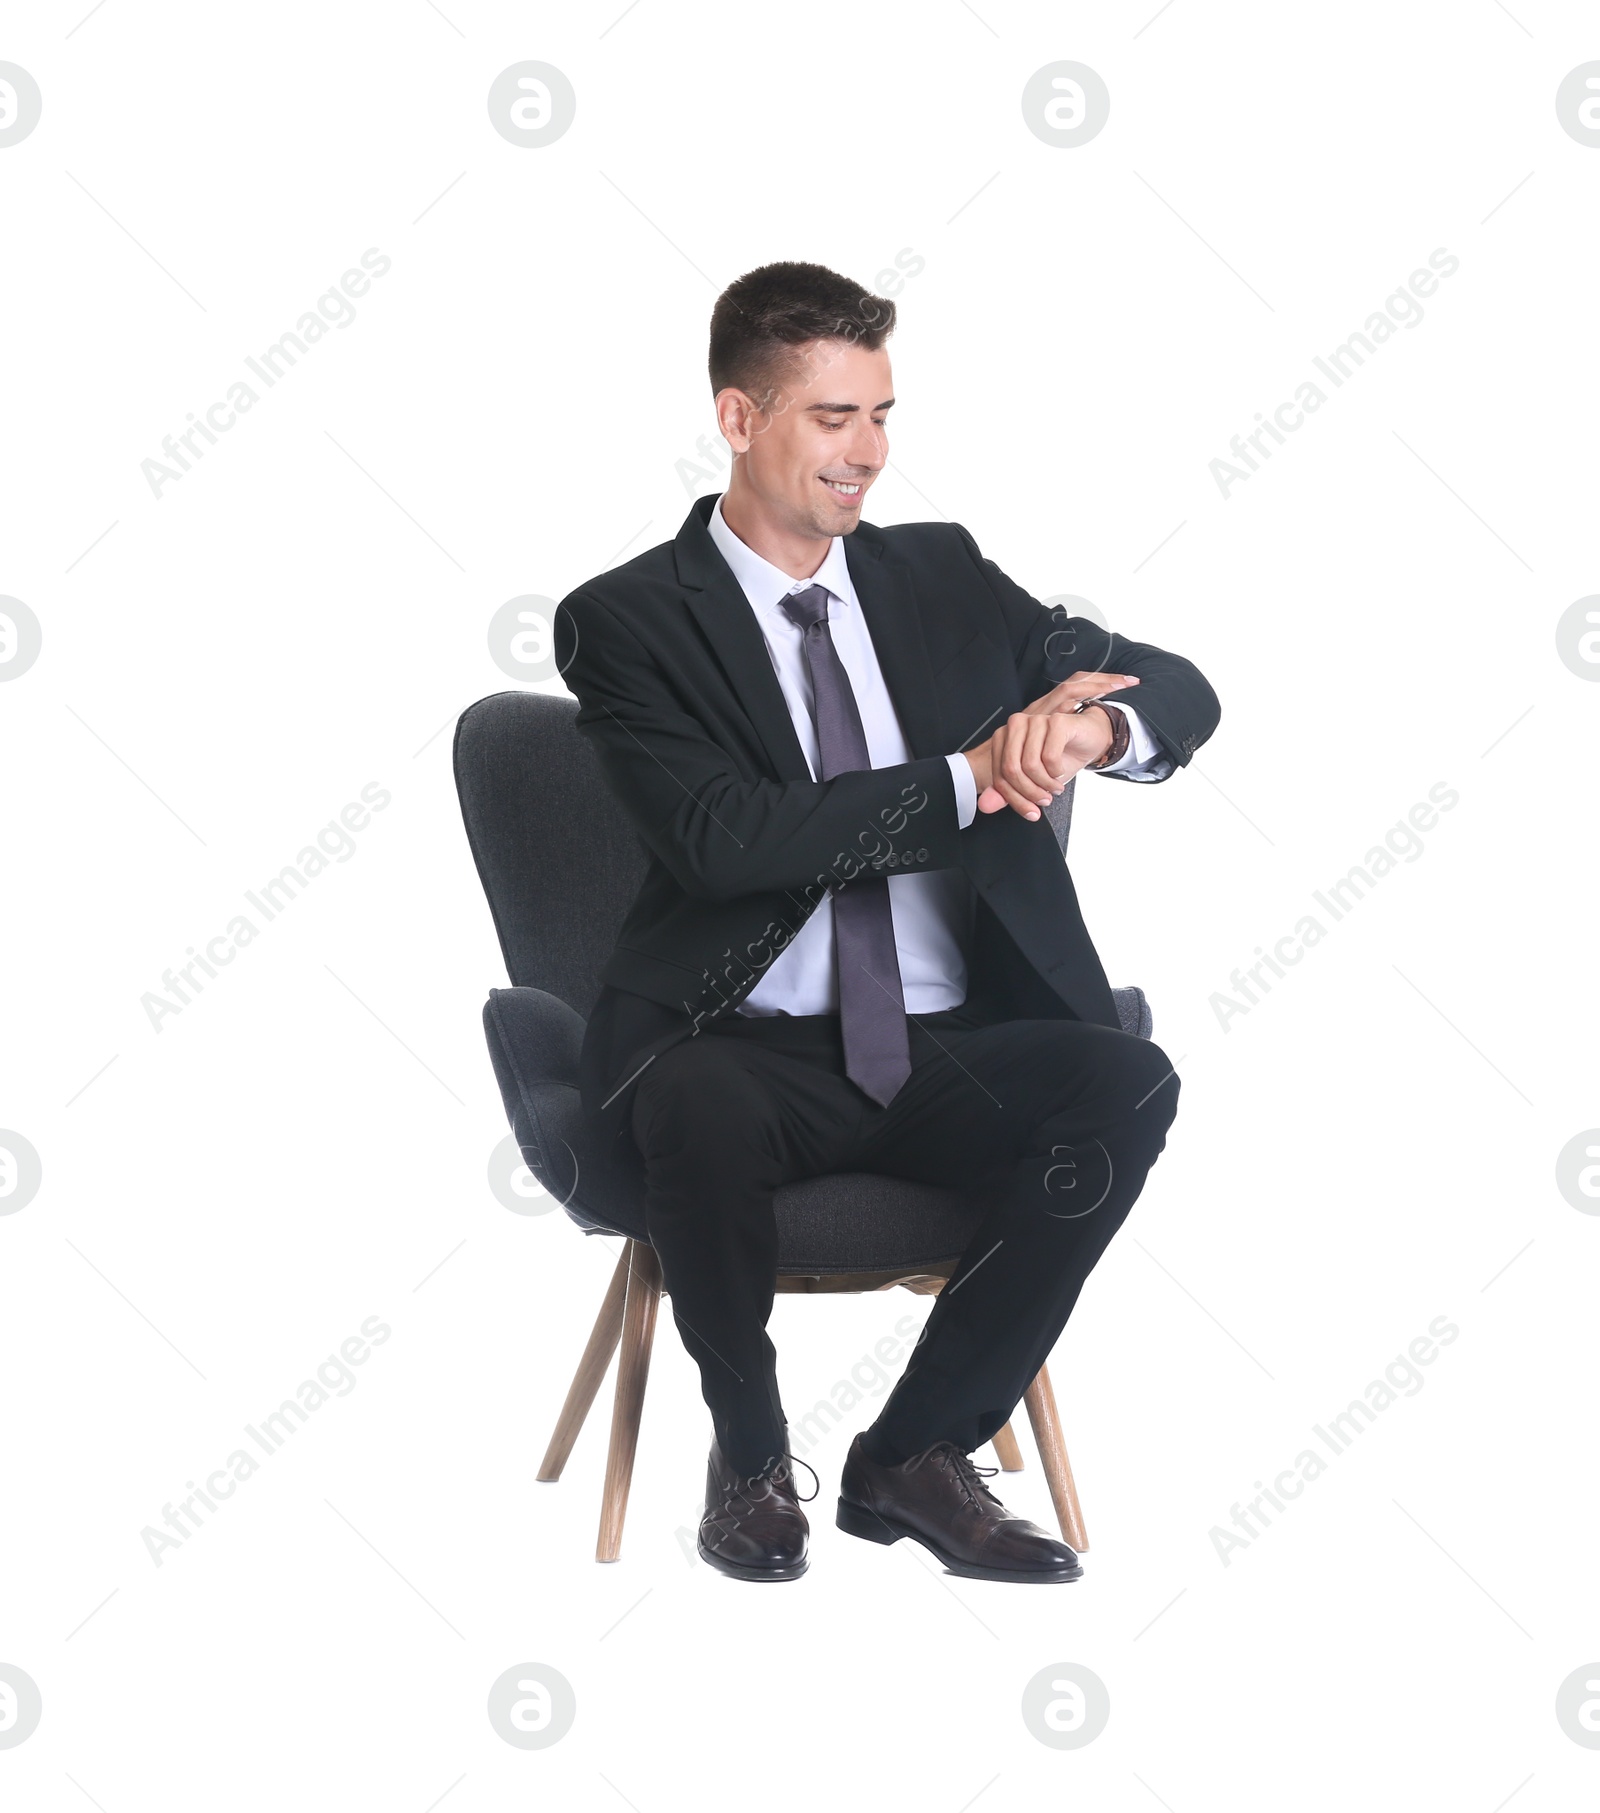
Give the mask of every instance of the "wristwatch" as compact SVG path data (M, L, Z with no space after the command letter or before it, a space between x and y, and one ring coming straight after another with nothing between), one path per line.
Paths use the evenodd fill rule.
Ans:
M1112 740L1107 749L1099 759L1086 765L1089 769L1103 769L1126 755L1131 739L1131 734L1125 713L1116 706L1103 701L1089 700L1080 702L1078 709L1079 713L1091 705L1096 705L1107 714L1112 727Z

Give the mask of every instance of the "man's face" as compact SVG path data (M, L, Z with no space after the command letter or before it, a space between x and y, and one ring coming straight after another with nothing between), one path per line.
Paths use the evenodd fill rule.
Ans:
M719 419L734 451L743 455L744 477L764 509L787 531L809 538L847 534L859 524L865 494L887 461L886 415L894 399L888 351L870 351L842 340L817 340L796 349L796 372L763 410L733 404L744 393L725 391L718 396Z

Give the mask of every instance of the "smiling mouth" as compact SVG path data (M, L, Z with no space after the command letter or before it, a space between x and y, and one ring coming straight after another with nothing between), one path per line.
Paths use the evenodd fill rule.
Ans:
M860 483L852 483L823 478L822 482L837 495L849 499L857 499L864 488Z

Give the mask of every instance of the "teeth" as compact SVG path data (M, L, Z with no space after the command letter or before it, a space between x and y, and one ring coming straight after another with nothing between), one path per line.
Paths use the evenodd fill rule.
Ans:
M853 496L860 492L860 484L848 484L838 481L824 480L830 487L846 495Z

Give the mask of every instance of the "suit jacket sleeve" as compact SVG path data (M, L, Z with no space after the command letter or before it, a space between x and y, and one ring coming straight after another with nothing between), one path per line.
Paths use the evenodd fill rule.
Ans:
M953 778L945 755L841 775L826 781L782 781L748 776L679 700L667 675L627 625L601 601L580 591L562 601L555 618L556 664L581 705L576 720L596 751L609 785L646 844L691 897L716 901L769 890L814 890L815 898L860 874L883 875L960 866L962 858Z
M1125 673L1139 677L1139 685L1106 692L1106 701L1131 704L1173 763L1183 767L1216 729L1221 713L1217 696L1197 667L1183 658L1104 629L1089 619L1072 617L1061 607L1049 608L1033 598L980 553L970 533L956 525L969 556L1004 617L1025 701L1031 703L1077 671Z

